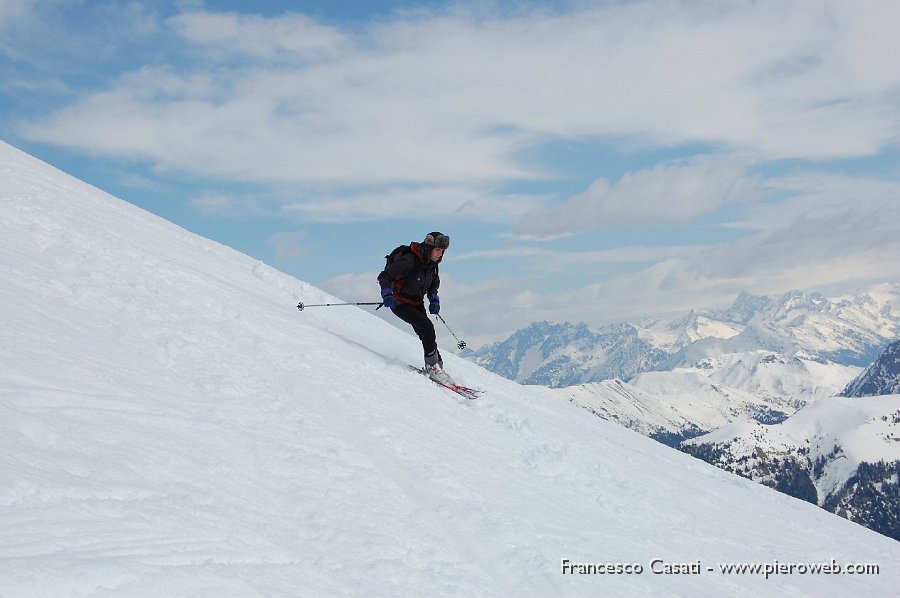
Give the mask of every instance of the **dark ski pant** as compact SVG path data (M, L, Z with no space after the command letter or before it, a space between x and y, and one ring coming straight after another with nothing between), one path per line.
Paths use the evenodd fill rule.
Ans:
M414 331L422 343L426 363L432 365L436 363L442 367L442 360L437 347L435 328L426 311L424 304L415 305L398 303L396 307L392 310L395 315L412 326Z

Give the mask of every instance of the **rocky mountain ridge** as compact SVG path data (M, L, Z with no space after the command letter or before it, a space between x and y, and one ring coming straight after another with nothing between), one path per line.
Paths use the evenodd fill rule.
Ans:
M878 359L844 389L841 395L847 397L875 396L893 394L900 394L900 339L888 345L886 349Z

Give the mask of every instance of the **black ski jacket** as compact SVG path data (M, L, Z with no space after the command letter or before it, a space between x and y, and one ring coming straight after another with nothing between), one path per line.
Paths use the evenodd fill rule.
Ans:
M431 261L431 247L423 245L417 242L412 242L409 247L409 251L395 258L378 277L378 281L382 288L390 288L394 290L396 302L418 305L424 305L423 297L427 294L436 294L440 285L439 270L439 260Z

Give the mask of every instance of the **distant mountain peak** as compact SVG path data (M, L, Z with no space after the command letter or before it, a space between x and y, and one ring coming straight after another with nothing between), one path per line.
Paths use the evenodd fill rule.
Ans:
M785 293L780 297L777 303L777 316L783 317L787 316L790 312L801 310L805 312L818 312L827 310L832 306L829 300L822 292L816 292L806 293L797 290L793 290Z
M747 324L755 317L767 311L773 304L773 300L765 296L758 296L742 291L731 306L731 307L717 314L722 320L743 324Z

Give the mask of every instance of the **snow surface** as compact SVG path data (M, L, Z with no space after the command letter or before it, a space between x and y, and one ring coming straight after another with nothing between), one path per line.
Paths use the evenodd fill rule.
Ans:
M605 420L615 422L646 436L668 431L675 435L693 431L695 433L712 429L714 424L704 425L704 420L721 425L735 421L728 417L720 401L705 402L706 397L684 394L663 396L644 392L625 382L616 379L561 388L546 388L547 396L568 401L583 408ZM716 399L726 398L717 395Z
M448 354L446 368L461 382L486 389L484 398L468 402L405 369L422 358L416 338L355 307L296 310L295 304L334 300L323 292L223 246L195 236L0 143L0 498L0 597L53 597L524 596L842 596L860 592L893 596L900 585L900 544L821 510L735 476ZM879 575L726 575L705 570L721 562L824 562L880 564ZM576 562L702 562L701 575L562 575L560 559Z
M628 383L615 380L547 390L547 395L572 402L607 420L614 421L645 435L667 432L675 435L708 431L737 422L754 422L757 418L780 414L783 419L805 404L836 395L862 368L785 356L769 351L757 350L704 359L693 366L639 374Z
M767 350L757 350L722 355L718 357L704 359L690 366L666 371L641 373L630 382L637 389L656 396L677 395L688 397L701 397L701 410L734 401L766 407L789 414L805 404L836 395L862 370L858 367L787 356ZM713 419L703 413L688 414L688 418L702 428L709 429L723 425L724 421L715 419L715 409L712 410ZM724 397L726 401L716 401L716 395Z

